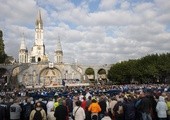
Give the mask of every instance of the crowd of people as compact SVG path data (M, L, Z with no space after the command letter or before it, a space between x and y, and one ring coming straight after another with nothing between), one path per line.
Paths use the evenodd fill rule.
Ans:
M73 120L71 119L78 120L170 120L170 95L169 91L170 89L169 85L164 84L140 85L134 85L111 85L95 86L67 87L67 86L59 88L52 88L30 89L15 89L11 91L8 90L6 91L1 90L0 95L0 120Z

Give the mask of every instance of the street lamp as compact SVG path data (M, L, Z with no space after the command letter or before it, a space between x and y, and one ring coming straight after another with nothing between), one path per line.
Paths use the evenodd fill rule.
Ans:
M67 75L68 71L66 69L65 74L65 81L67 79Z

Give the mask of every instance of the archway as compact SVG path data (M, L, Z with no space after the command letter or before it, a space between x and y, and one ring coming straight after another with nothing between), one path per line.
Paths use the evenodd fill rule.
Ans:
M60 85L62 81L62 76L60 71L56 68L45 68L45 69L41 71L40 75L40 79L39 84L43 86Z
M106 71L106 70L102 68L98 70L98 81L102 84L106 83L107 82Z
M12 72L11 81L10 82L11 86L15 87L16 86L18 85L17 76L19 73L19 67L17 67L13 69Z
M88 79L92 82L95 82L95 73L93 68L87 68L85 72L85 74L86 74Z

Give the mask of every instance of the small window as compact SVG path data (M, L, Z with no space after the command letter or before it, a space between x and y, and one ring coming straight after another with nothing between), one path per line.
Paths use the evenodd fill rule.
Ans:
M35 57L32 57L32 62L35 63Z
M40 56L38 59L38 62L42 61L41 60Z

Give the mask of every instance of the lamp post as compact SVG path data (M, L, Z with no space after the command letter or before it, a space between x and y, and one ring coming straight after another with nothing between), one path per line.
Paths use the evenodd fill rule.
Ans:
M65 81L67 79L67 75L68 71L66 69L65 74Z
M68 71L66 69L65 74L65 78L66 79L62 80L62 85L65 86L65 82L68 82L66 81L67 79L67 75Z

